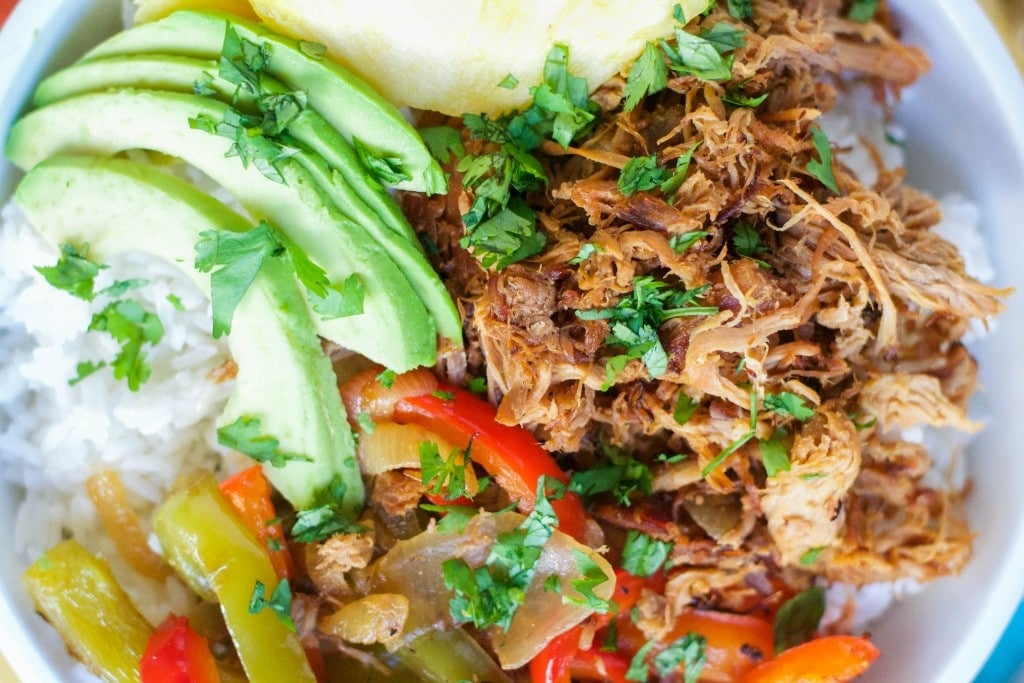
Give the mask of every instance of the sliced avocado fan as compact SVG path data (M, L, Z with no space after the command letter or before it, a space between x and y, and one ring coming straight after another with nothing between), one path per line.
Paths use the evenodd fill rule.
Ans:
M276 182L263 175L253 163L246 167L231 155L232 141L191 127L189 122L203 118L223 122L230 107L214 99L177 93L128 89L80 96L60 101L28 114L15 124L8 139L7 154L13 163L26 171L56 154L84 154L107 157L131 149L151 150L178 157L198 168L228 190L256 220L266 219L314 259L334 284L344 282L350 275L358 275L366 291L363 314L330 320L316 319L319 335L398 371L432 364L436 358L436 328L419 295L385 249L364 230L343 215L313 176L294 158L282 159L277 165L285 183Z
M314 110L307 108L288 126L288 134L306 150L295 155L296 160L309 171L343 214L362 227L383 247L407 277L433 319L438 333L459 347L462 342L461 319L449 293L422 253L418 239L393 199L362 165L354 149ZM218 64L214 61L190 57L151 54L125 57L117 56L74 64L44 80L37 89L34 98L36 105L44 106L87 93L126 88L139 88L191 93L199 81L221 100L250 113L256 108L252 94L217 76ZM282 83L264 75L260 85L267 93L276 94L287 92Z
M276 467L263 463L270 482L299 510L320 504L344 483L339 509L353 517L363 505L363 485L354 455L355 447L330 361L324 353L302 291L294 273L283 259L267 258L236 309L228 345L239 370L233 391L217 424L224 427L244 418L259 420L261 433L279 440L281 451L302 456ZM101 261L119 253L145 251L174 264L209 296L211 275L196 270L194 248L201 231L218 230L249 231L251 223L193 186L153 167L119 159L55 156L35 166L20 183L13 198L36 227L54 244L89 244L90 254Z
M144 24L115 35L89 52L82 60L89 61L118 55L167 54L216 59L221 55L227 25L233 27L242 39L265 44L270 48L266 71L293 90L305 91L309 98L309 104L350 142L356 139L379 156L398 159L409 179L395 184L396 188L436 194L445 192L446 181L442 171L412 127L395 107L365 82L335 62L318 56L298 42L278 35L266 27L227 14L210 11L179 11L159 21Z

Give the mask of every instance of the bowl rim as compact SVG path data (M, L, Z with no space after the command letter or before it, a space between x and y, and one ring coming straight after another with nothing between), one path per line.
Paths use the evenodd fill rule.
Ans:
M32 0L17 3L0 32L0 104L14 116L20 109L45 60L35 52L44 36L62 36L79 21L89 0ZM979 608L986 618L975 620L959 643L951 644L949 659L941 670L940 680L952 682L970 680L979 672L1009 623L1024 593L1024 523L1020 523L1005 544L1005 557L991 577L991 590L986 592L983 606ZM945 21L959 27L960 34L972 36L968 42L969 56L979 67L977 77L985 81L995 109L1003 113L1024 111L1024 83L1021 73L991 21L978 3L959 0L932 0L927 11L942 13ZM0 650L20 680L39 680L40 674L53 671L7 585L0 585L0 633L4 634ZM1006 133L1006 143L1024 163L1024 126L1011 126ZM916 0L890 0L898 17ZM1007 84L1006 74L1017 74L1016 81ZM35 62L37 68L23 69L23 64ZM1008 279L1012 273L1000 272L1001 277ZM0 126L6 135L6 120Z

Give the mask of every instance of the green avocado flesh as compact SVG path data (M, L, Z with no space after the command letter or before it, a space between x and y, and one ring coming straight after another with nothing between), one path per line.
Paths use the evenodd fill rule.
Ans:
M79 96L38 109L18 121L12 129L7 146L8 159L26 171L58 153L109 156L132 149L146 149L182 158L227 189L256 220L264 219L284 233L323 268L332 282L340 283L354 273L362 280L366 293L363 314L332 320L316 320L318 334L399 372L435 362L436 357L436 327L421 298L389 253L362 228L342 214L314 176L294 157L278 163L285 183L268 180L254 165L244 167L238 158L228 157L232 144L231 140L189 127L189 120L203 115L216 122L224 119L228 106L210 98L170 92L127 89Z
M312 175L342 213L366 230L383 247L406 276L433 318L438 333L456 345L461 347L461 320L449 294L419 248L418 239L393 200L376 180L369 176L352 147L315 111L307 109L288 128L289 135L309 150L296 155L296 160ZM123 88L153 88L191 94L195 83L201 79L225 101L237 100L236 105L248 111L254 108L253 97L233 84L216 76L218 66L215 62L198 58L156 54L109 58L79 63L57 73L42 82L36 92L34 100L37 105L43 106L87 93ZM284 86L271 78L263 77L262 86L269 93L284 93Z
M309 456L313 461L291 460L282 469L263 465L269 480L299 510L313 505L338 479L347 483L341 506L346 513L355 513L362 505L363 493L360 475L354 458L355 448L329 359L325 356L303 293L292 271L282 259L268 258L235 311L228 343L238 369L235 387L218 424L227 426L243 416L259 418L262 432L279 440L283 451ZM209 295L210 275L194 269L194 247L201 231L221 229L241 232L251 228L250 222L191 185L150 166L119 159L59 156L47 159L29 171L16 190L15 201L39 230L53 243L89 244L91 255L101 262L118 253L144 250L178 267Z
M161 20L141 25L114 36L90 51L82 61L89 61L115 56L150 54L171 54L216 60L221 56L226 26L232 26L242 39L265 44L271 49L266 71L289 89L307 91L310 105L350 142L355 138L380 156L400 159L402 169L410 176L409 180L396 184L396 188L436 194L444 192L446 185L444 174L412 127L395 107L363 81L336 63L307 54L298 42L278 35L263 26L226 14L209 11L179 11Z

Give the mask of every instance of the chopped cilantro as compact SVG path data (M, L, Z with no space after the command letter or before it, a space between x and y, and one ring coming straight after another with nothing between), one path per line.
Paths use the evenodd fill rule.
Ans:
M847 16L853 21L861 23L865 23L870 21L874 18L878 5L878 0L853 0L849 9Z
M596 253L603 251L598 245L590 242L585 242L580 248L576 256L569 261L568 263L572 265L577 265L583 262Z
M755 108L764 102L768 97L768 93L764 93L754 96L747 95L737 88L728 88L722 98L725 103L735 107L740 107Z
M752 18L753 14L753 0L728 0L727 5L728 11L731 17L741 20Z
M732 239L732 243L736 250L741 256L757 260L758 256L766 250L758 230L748 223L740 221L736 223L735 229Z
M513 90L519 85L519 81L512 73L508 73L496 86L503 89Z
M226 28L221 53L219 67L219 76L236 85L239 90L245 90L255 96L261 93L261 75L270 59L270 48L265 44L260 44L241 38L236 30L229 23Z
M290 453L283 451L279 448L280 442L275 437L261 433L261 421L258 417L243 415L231 424L218 428L217 432L219 444L246 455L261 463L269 463L275 467L284 467L288 461L301 461L312 462L312 458L306 455Z
M289 630L294 632L296 628L291 615L292 594L287 579L281 579L269 598L266 597L264 584L258 579L255 583L254 589L250 599L248 610L250 614L257 614L266 609L271 609Z
M706 477L731 455L741 448L748 442L756 436L757 419L758 411L758 399L756 391L750 391L750 408L749 429L723 450L702 469L702 477Z
M676 404L673 413L673 418L678 424L683 425L687 423L697 411L700 406L700 402L692 398L682 391L680 391L677 397Z
M385 369L375 377L376 381L385 389L391 389L398 374L393 370L389 369Z
M308 57L318 61L323 58L327 51L326 46L322 44L305 40L298 41L298 46L301 52Z
M578 598L563 594L562 603L588 608L600 613L606 613L612 610L613 606L611 602L596 595L593 589L612 580L588 554L574 547L572 553L578 569L583 577L571 580L570 585L582 598Z
M445 401L449 401L454 400L455 396L453 392L444 390L436 390L430 394L435 397Z
M469 506L421 504L422 509L432 512L443 513L436 527L437 531L444 533L450 532L463 534L471 519L479 513L478 509Z
M461 159L466 154L459 132L450 126L438 126L418 129L418 132L433 157L442 164L450 163L452 153L457 158Z
M702 239L710 234L708 231L692 231L685 233L671 236L668 241L669 246L675 251L679 253L685 251Z
M746 31L724 22L718 22L709 29L701 31L700 35L703 39L711 44L720 55L744 47L746 43Z
M64 243L60 245L61 254L56 265L52 266L38 266L34 269L40 273L49 284L54 287L86 301L92 301L94 297L94 282L96 275L107 266L88 261L89 244L83 244L80 251L72 244Z
M775 654L808 641L814 637L824 613L826 604L825 591L822 587L814 586L802 592L785 602L777 612L773 624L773 637Z
M708 81L726 81L732 77L733 56L724 57L720 49L723 43L719 41L731 40L724 31L720 34L714 33L711 41L705 36L694 35L678 27L675 29L676 45L672 46L662 40L661 46L669 61L669 68L676 73L692 75L701 80Z
M376 425L371 414L366 411L360 411L356 416L356 421L362 431L368 435L373 433L376 427Z
M588 469L575 472L571 475L568 490L586 497L593 496L603 493L611 493L620 504L627 507L631 505L631 496L635 492L648 496L652 490L653 477L648 467L618 448L603 443L603 451L607 459L604 463Z
M805 400L800 396L788 391L766 394L764 400L764 405L766 410L772 411L784 417L792 417L800 421L805 421L814 416L814 410L806 404Z
M346 517L332 504L327 504L297 512L296 519L291 531L292 537L297 541L303 543L312 543L324 540L338 534L357 534L366 532L367 528L353 522Z
M622 170L618 182L618 188L624 196L629 197L639 192L653 189L658 187L669 178L668 170L658 165L656 155L652 155L630 158Z
M786 441L788 434L785 429L778 429L769 440L759 440L758 445L766 471L768 477L774 477L779 471L789 471L791 468Z
M645 47L644 51L632 66L628 75L624 91L625 101L624 108L627 112L632 110L639 102L645 96L659 92L667 86L668 69L660 52L654 43L648 42Z
M110 364L116 379L125 379L130 390L135 392L150 377L151 369L142 348L146 343L153 347L163 338L164 328L158 317L144 308L138 302L131 300L121 300L110 303L102 310L94 315L88 329L92 331L105 331L120 343L120 352Z
M97 362L89 361L81 362L76 365L76 375L67 383L73 386L101 369L105 368L108 364L104 361Z
M544 591L561 594L562 590L560 577L556 574L551 574L544 580Z
M576 312L577 317L584 320L607 319L611 328L611 333L604 343L608 346L626 348L626 354L613 357L606 362L606 381L601 390L609 388L630 358L640 358L644 363L652 379L660 377L667 369L669 359L658 335L658 330L664 322L672 318L684 316L712 315L718 312L717 307L693 305L710 287L706 285L689 291L671 287L666 282L655 280L651 275L635 278L632 292L621 299L615 307L606 309L581 310Z
M449 605L450 613L457 622L471 622L480 629L495 625L507 632L515 614L524 601L526 592L535 575L535 566L544 546L554 533L558 520L546 491L547 481L543 476L539 482L534 508L519 527L498 536L483 566L473 569L462 559L449 559L442 564L442 571L446 587L454 592Z
M810 130L813 144L819 158L808 162L806 168L809 173L835 194L841 194L832 167L832 156L831 143L822 129L817 126L812 126Z
M823 472L813 472L811 473L805 473L798 476L802 480L808 481L817 479L822 478L826 476Z
M180 312L185 310L181 298L172 293L167 295L166 299L174 309Z
M467 386L468 390L475 394L485 394L487 391L487 382L485 377L471 377L468 382Z
M421 468L421 479L428 492L434 494L444 493L447 500L454 500L466 494L466 470L468 466L468 451L473 446L471 442L466 452L456 448L446 458L441 455L436 443L422 440L418 445Z
M622 554L622 568L630 574L640 577L647 577L653 575L663 567L668 559L673 547L673 543L661 541L650 536L631 529L627 535Z
M676 670L682 664L684 668L684 683L696 683L707 660L705 650L706 642L704 637L694 632L690 632L662 648L648 663L648 656L660 643L656 640L649 641L637 651L630 663L625 679L632 681L647 681L649 677L649 669L652 664L658 677L663 677Z
M410 174L402 168L402 158L384 156L369 149L358 138L353 138L352 142L359 159L372 176L386 185L396 185L411 178Z
M685 180L694 153L701 143L700 140L676 159L676 171L660 183L659 190L669 198L669 204L673 204L675 200L675 194L682 185ZM702 236L708 233L693 230L690 234L696 233ZM681 251L688 247L689 245L683 249L677 249L677 251Z
M120 298L129 292L143 287L150 283L147 279L132 278L127 280L122 280L116 281L107 287L97 292L97 296L101 295L111 298Z
M259 118L243 114L230 107L225 113L223 120L217 121L205 114L189 119L189 127L231 140L232 144L225 156L239 158L244 168L254 165L264 176L275 182L284 184L285 180L278 165L294 154L294 149L270 138L261 131Z
M800 563L805 566L809 566L814 564L823 550L825 549L823 545L818 547L815 547L808 550L801 556Z

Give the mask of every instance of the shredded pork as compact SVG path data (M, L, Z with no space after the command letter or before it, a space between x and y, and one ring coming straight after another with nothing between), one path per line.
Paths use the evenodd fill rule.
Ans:
M664 608L669 616L693 604L745 612L820 577L857 584L911 577L924 581L959 571L970 555L970 536L961 512L962 493L928 487L923 480L931 462L923 447L901 440L901 430L923 424L973 430L964 408L975 383L975 364L960 341L971 320L987 320L1001 311L1007 293L972 280L955 248L930 230L940 218L936 201L902 184L902 170L880 168L874 186L866 186L836 158L837 196L806 170L816 156L810 132L817 118L832 107L845 77L868 83L884 105L929 67L923 53L895 39L883 6L877 23L859 24L845 18L845 5L832 0L758 1L729 84L674 75L667 89L626 114L620 106L625 73L594 95L606 112L587 140L567 150L548 142L542 149L550 189L529 198L549 241L543 253L499 271L485 270L459 243L470 198L455 171L449 196L405 195L405 209L422 236L436 246L436 265L464 313L467 349L441 362L454 380L484 374L502 421L527 426L572 469L601 462L603 443L623 449L653 468L653 493L627 507L601 499L591 508L606 530L636 529L675 543ZM645 274L687 290L710 285L701 304L717 306L718 314L670 319L658 331L669 360L665 373L653 379L641 359L630 360L605 391L605 363L619 351L604 343L610 328L605 320L581 320L576 312L615 306ZM669 162L697 145L686 180L672 197L648 191L624 197L615 181L628 158L655 153ZM763 408L754 415L755 436L706 473L702 472L750 429L752 391L758 404L769 394L795 393L816 413L806 423ZM788 448L790 469L768 477L759 442L779 436ZM756 229L765 248L752 259L738 253L732 241L742 224ZM729 87L770 95L758 109L727 106L723 99ZM674 419L674 407L682 394L699 404L685 424ZM671 248L670 238L693 231L707 233L682 253ZM737 23L720 4L702 23ZM570 263L586 242L597 248L581 263ZM657 631L656 609L648 605L645 629ZM484 144L463 134L467 149L478 153ZM662 453L685 455L683 462L660 463Z

